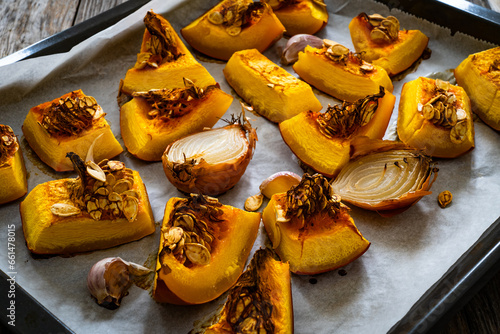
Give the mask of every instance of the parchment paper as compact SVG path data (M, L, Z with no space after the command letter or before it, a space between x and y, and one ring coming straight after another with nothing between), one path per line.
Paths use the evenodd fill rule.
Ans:
M499 134L477 120L475 124L476 149L456 159L438 160L440 173L432 189L434 194L427 196L407 211L391 218L383 218L376 214L353 207L351 213L360 231L372 244L368 251L359 259L343 268L348 273L343 277L336 271L315 276L317 283L312 285L310 276L292 275L295 327L296 333L385 333L403 316L418 299L478 238L484 230L500 216L497 197L500 192L500 155ZM123 145L119 125L119 109L116 102L119 81L135 61L144 28L142 20L147 10L152 9L166 17L177 31L216 4L215 0L153 1L135 13L77 46L67 53L28 60L0 68L0 123L10 125L19 137L29 176L29 190L40 183L63 177L76 177L76 173L55 173L40 161L29 147L22 134L21 126L29 108L77 89L95 97L106 113L114 133ZM22 230L18 200L0 207L0 228L1 270L9 272L6 254L8 224L16 224L16 280L23 288L77 333L125 332L142 333L187 333L196 321L203 318L224 302L226 295L208 304L195 306L162 305L155 302L146 291L133 287L118 310L110 311L100 307L94 302L86 288L86 276L91 266L100 259L111 256L119 256L129 261L143 263L156 254L159 240L159 226L154 234L139 241L108 249L66 258L57 256L44 259L35 259L28 253ZM460 34L450 36L450 31L399 11L390 11L381 4L365 1L327 1L330 17L328 25L318 36L340 42L353 50L348 29L349 20L361 12L397 15L403 29L421 29L430 39L431 58L422 62L416 71L395 84L395 93L398 97L392 120L396 120L399 95L403 83L424 76L454 68L471 53L487 49L494 46ZM258 187L264 178L276 172L286 170L302 173L296 159L282 140L277 126L256 115L250 115L259 137L254 157L240 182L231 190L219 198L222 203L242 208L245 198L258 192ZM169 198L182 195L166 180L160 163L143 163L126 152L118 157L130 167L139 170L148 190L156 221L161 222L165 205ZM218 81L224 91L236 98L225 116L240 112L239 99L226 82L222 73L225 63L208 59L196 53L200 61ZM454 193L453 205L443 210L436 204L437 193L447 189ZM264 54L277 63L287 39L283 39ZM338 102L324 93L314 90L324 107ZM269 243L262 227L253 250ZM294 73L290 65L287 70Z

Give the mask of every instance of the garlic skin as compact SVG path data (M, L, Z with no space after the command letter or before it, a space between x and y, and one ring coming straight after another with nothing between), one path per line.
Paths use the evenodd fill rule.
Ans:
M101 260L94 264L90 270L87 277L87 286L91 294L96 300L99 305L112 310L117 309L120 305L121 299L127 294L130 287L137 279L153 272L152 270L134 263L125 261L118 257L110 257Z
M298 34L291 37L288 41L282 54L281 61L282 65L288 65L294 63L298 60L298 56L299 52L303 51L307 45L309 45L315 48L322 48L323 44L323 39L313 35L305 34Z

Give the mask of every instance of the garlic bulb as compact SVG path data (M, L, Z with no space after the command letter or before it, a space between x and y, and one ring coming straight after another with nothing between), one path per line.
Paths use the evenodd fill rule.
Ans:
M247 119L243 116L239 119L233 118L227 126L213 129L190 135L173 142L166 149L162 157L163 166L166 175L170 182L181 191L188 193L200 193L205 195L216 196L225 192L231 188L239 181L252 157L257 139L256 131L251 126Z
M293 63L297 61L299 52L303 51L307 45L309 45L315 48L321 48L323 45L323 39L313 35L305 34L298 34L291 37L288 41L284 50L282 54L281 61L282 65L288 65Z
M121 299L128 293L128 290L132 284L153 272L153 271L140 265L122 260L120 257L109 257L101 260L94 264L90 270L87 277L87 285L90 292L100 306L110 309L115 309L119 307Z

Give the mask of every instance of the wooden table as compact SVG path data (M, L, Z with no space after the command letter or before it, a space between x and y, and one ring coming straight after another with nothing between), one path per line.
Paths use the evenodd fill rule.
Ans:
M81 22L127 1L125 0L1 0L0 5L0 58L1 58ZM441 334L464 333L483 334L500 333L500 272L498 272L464 307L447 322L440 332ZM484 0L473 0L474 3L488 7L488 2Z

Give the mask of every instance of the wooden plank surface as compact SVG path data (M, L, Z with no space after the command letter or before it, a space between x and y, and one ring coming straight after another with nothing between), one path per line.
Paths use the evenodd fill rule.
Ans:
M0 0L0 58L1 58L81 22L98 14L114 7L127 0ZM464 333L481 334L500 333L500 271L450 320L440 333L445 334L460 334ZM470 1L489 8L489 3L485 0L474 0Z

